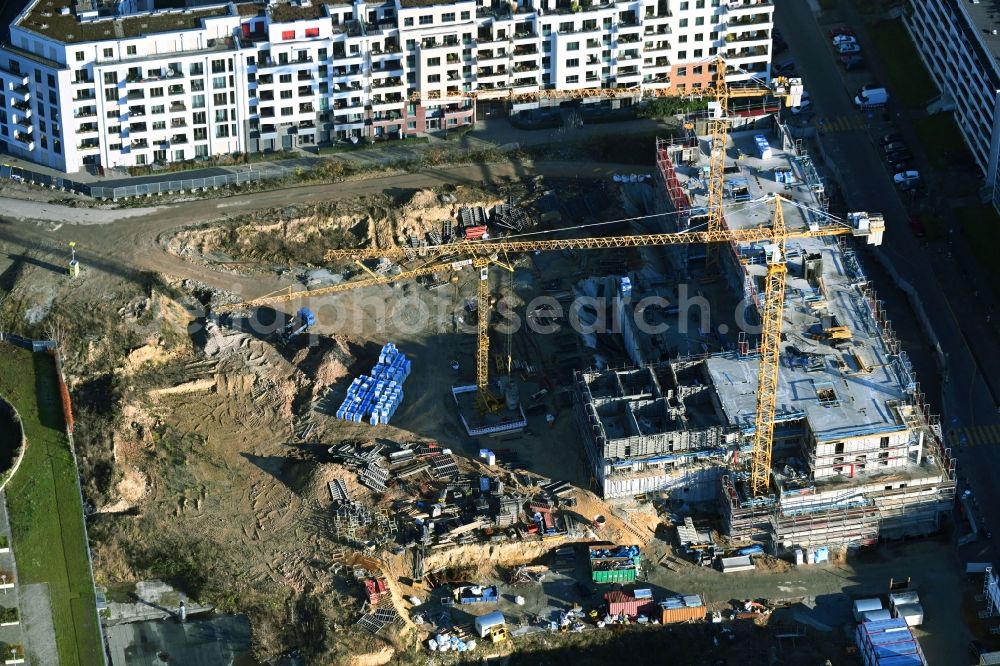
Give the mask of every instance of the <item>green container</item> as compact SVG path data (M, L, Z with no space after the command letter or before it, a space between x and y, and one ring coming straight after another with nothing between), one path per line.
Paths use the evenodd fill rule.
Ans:
M592 571L592 580L596 583L630 583L636 580L636 568L623 569L602 571Z

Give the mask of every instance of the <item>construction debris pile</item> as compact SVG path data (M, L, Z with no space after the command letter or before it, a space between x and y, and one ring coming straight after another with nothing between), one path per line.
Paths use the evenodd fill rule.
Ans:
M371 425L388 424L403 400L403 385L410 373L411 364L404 354L400 353L393 343L387 343L381 350L378 362L373 368L370 376L362 375L354 379L347 391L347 395L335 414L338 419L360 423L367 420Z

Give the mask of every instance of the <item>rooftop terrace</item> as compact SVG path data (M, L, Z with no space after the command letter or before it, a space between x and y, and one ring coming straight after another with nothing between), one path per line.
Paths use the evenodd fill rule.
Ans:
M75 14L75 0L36 0L24 13L17 26L65 43L80 43L110 39L139 37L145 35L200 28L203 19L229 15L229 6L225 5L194 10L178 10L164 11L116 19L109 17L96 20L81 21ZM65 9L69 9L69 14L60 13Z

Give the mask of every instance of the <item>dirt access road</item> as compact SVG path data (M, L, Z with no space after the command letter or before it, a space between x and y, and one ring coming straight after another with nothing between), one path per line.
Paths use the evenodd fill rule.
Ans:
M632 165L604 164L583 165L572 162L513 162L428 168L418 172L320 185L314 185L215 199L199 200L153 207L112 210L62 207L56 204L0 198L0 221L0 240L9 254L12 246L35 250L56 261L49 267L61 273L69 241L77 242L78 256L84 269L94 269L122 278L136 277L138 271L150 271L199 281L215 288L237 291L249 299L288 286L292 281L255 277L235 278L233 274L193 264L165 252L157 240L163 232L180 227L272 207L307 204L358 197L379 192L396 195L445 184L477 184L502 179L517 179L539 175L562 178L610 178L613 173L642 173L652 170Z

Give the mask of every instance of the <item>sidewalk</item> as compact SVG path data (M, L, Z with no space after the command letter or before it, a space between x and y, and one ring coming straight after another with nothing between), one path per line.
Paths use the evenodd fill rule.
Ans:
M372 147L321 155L302 152L295 158L226 166L216 166L130 177L124 169L108 169L103 177L84 169L69 175L7 154L0 154L0 163L6 164L52 177L65 177L81 183L111 188L151 184L269 170L292 172L300 169L308 170L329 159L339 159L359 165L372 164L387 164L414 160L434 149L452 149L481 150L491 148L509 148L591 140L611 136L621 136L650 133L659 130L667 133L670 127L656 121L645 119L587 125L573 129L521 130L515 128L505 119L494 118L476 123L474 129L458 139L430 137L428 143L385 142ZM654 149L650 145L650 156Z

